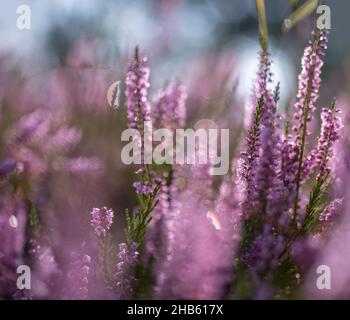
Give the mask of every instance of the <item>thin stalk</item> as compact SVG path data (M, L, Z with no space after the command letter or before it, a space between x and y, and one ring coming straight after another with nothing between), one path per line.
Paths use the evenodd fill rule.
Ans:
M265 4L264 0L256 0L256 6L258 15L259 27L259 40L261 47L263 51L267 51L268 37L268 32L266 16Z

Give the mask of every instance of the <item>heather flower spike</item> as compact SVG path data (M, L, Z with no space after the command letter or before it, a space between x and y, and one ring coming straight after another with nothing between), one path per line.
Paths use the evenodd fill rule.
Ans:
M299 194L302 175L303 164L306 139L308 132L308 124L312 119L312 114L316 109L316 104L319 94L319 89L321 82L321 69L323 65L324 50L327 48L328 32L326 31L321 31L317 30L313 32L313 41L305 48L304 55L302 59L302 70L299 76L299 86L297 100L294 106L295 111L294 118L297 124L293 128L296 144L298 148L298 168L296 174L295 188L296 188L294 200L293 217L293 223L296 224L297 214L299 203Z
M133 242L129 244L123 243L119 243L119 251L118 255L119 261L117 264L117 270L114 275L115 279L115 288L119 295L120 299L131 299L133 292L133 286L135 285L136 279L133 274L139 256L139 252L137 250L137 243Z
M319 137L315 159L315 163L318 168L319 172L318 178L324 175L327 170L329 170L327 166L329 160L333 155L333 146L335 142L339 139L340 135L340 130L342 127L342 122L339 116L340 111L336 105L336 100L334 100L331 108L323 108L321 112L322 125L320 139Z
M178 84L174 85L170 83L166 88L166 89L159 92L154 102L154 107L153 116L155 120L159 125L160 128L168 128L173 129L180 128L184 127L185 118L186 114L185 107L185 103L187 96L187 94L184 86Z
M144 121L150 120L150 104L147 99L149 85L149 78L150 70L147 66L147 57L140 57L138 47L136 47L135 52L134 58L129 64L126 80L126 87L125 91L128 115L129 124L130 128L135 128L139 130L143 133L144 129L143 126Z
M103 207L101 208L93 208L91 212L91 225L93 228L95 232L98 237L105 237L113 222L114 213L112 209L108 209L107 207Z

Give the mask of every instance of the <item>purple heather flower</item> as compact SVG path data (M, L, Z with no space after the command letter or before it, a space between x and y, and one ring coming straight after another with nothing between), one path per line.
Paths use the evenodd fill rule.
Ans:
M241 178L245 181L246 185L247 195L247 199L250 199L252 196L252 191L253 169L256 165L260 143L260 123L254 122L252 125L251 129L249 129L248 134L246 138L247 147L247 151L241 153L241 158L239 162L239 171Z
M341 111L335 108L335 104L331 109L325 108L322 109L321 116L322 121L321 132L318 142L317 147L311 151L307 158L304 161L303 166L302 177L302 181L304 181L313 173L316 168L319 170L318 178L323 177L327 170L328 170L327 165L330 159L333 155L333 147L335 143L339 140L340 136L340 130L342 127L342 122L341 118L337 114Z
M248 147L240 161L240 166L239 170L245 184L245 197L242 204L243 215L247 220L252 215L261 223L264 231L253 240L248 250L243 257L243 261L250 272L255 284L260 287L265 287L262 279L268 276L278 266L278 258L285 246L285 240L282 235L288 226L289 218L287 212L291 202L288 197L289 191L285 179L293 179L290 171L291 167L289 163L292 157L293 146L289 144L287 139L282 140L277 130L276 111L276 102L269 85L272 81L272 74L270 70L271 62L267 53L262 52L255 93L253 100L257 105L251 128L248 133ZM270 288L265 293L274 291ZM262 298L262 293L257 294Z
M288 135L282 139L281 146L281 179L284 185L288 190L288 204L290 207L292 203L295 196L296 187L294 181L295 183L295 175L297 171L298 167L297 158L298 152L298 148L291 135Z
M300 187L302 183L307 177L313 166L313 154L307 158L305 158L304 154L306 143L307 143L306 138L309 133L307 129L308 123L312 121L312 114L316 109L316 104L319 94L319 89L321 82L321 69L323 65L324 50L327 49L328 31L322 31L318 30L313 32L313 39L305 49L303 58L302 59L302 69L299 78L299 86L296 103L294 105L294 110L295 110L293 118L296 123L293 127L293 131L295 134L294 139L297 150L297 156L295 160L297 163L295 175L295 192L293 208L293 225L297 223L300 196Z
M327 165L328 161L332 156L332 150L334 143L340 138L339 132L342 127L342 122L340 117L336 115L340 111L337 109L333 109L323 108L321 115L322 122L321 133L320 137L318 141L317 151L315 156L315 160L316 164L319 169L319 177L321 177L327 169Z
M40 127L47 127L47 121L44 120L51 118L51 113L48 111L39 109L31 113L22 117L18 122L16 126L13 134L15 137L16 142L26 142L32 138L32 137ZM38 130L41 131L43 130Z
M171 223L172 220L170 206L176 207L176 202L177 196L180 186L181 174L185 167L174 164L172 168L171 185L167 185L168 175L167 171L160 180L161 184L159 192L157 196L158 204L152 214L152 218L147 235L146 250L153 255L159 254L158 249L158 237L162 238L166 232L167 225ZM160 92L156 98L154 104L153 117L160 127L174 129L184 127L186 119L186 112L185 103L187 96L185 87L181 85L168 85L166 89ZM139 182L133 184L138 193L142 193L144 186ZM171 197L173 201L169 201Z
M70 257L71 261L70 262L70 266L68 274L68 281L66 291L67 298L83 300L88 299L89 287L89 279L91 266L91 257L86 254L82 255L77 252L72 252Z
M335 199L329 203L321 213L318 220L326 222L334 218L342 205L343 201L343 199Z
M146 168L145 167L141 167L136 173L142 177L141 181L137 181L133 183L133 187L134 187L137 194L139 194L147 196L153 193L158 183L162 183L160 178L155 171L151 170L146 170Z
M107 232L110 228L112 224L113 220L114 214L113 210L106 207L101 207L103 208L93 208L91 212L91 225L94 229L94 230L98 237L102 236L106 236Z
M179 202L181 206L178 211L174 216L173 227L169 232L174 232L174 237L173 241L167 243L168 246L166 255L162 260L158 267L156 292L158 298L167 299L218 299L222 298L225 292L225 288L232 278L232 260L233 251L231 246L225 246L227 242L221 236L221 230L217 229L209 215L207 206L200 202L194 201L195 197L190 191L182 194Z
M254 89L252 100L253 105L256 105L261 96L264 96L268 90L268 86L272 83L272 79L273 75L271 71L271 67L272 63L269 53L263 50L258 53L259 59L259 65L256 79Z
M274 183L275 176L277 175L277 155L274 149L278 147L279 143L279 138L276 133L275 122L276 102L274 101L272 92L268 86L272 82L271 61L268 53L264 51L259 53L260 59L259 70L257 74L256 86L252 101L256 106L252 124L247 137L247 150L241 154L240 167L239 171L245 181L246 187L246 194L245 207L255 207L261 200L261 192L271 192L272 185L269 187L263 184L263 179L267 183ZM266 179L267 175L270 178Z
M274 216L278 214L280 218L287 209L286 202L288 191L282 180L281 164L282 150L283 145L275 127L275 115L269 111L274 109L272 107L262 112L266 114L265 121L262 126L259 138L259 147L248 179L246 185L246 197L242 204L245 212L249 214L266 214L270 216ZM272 105L274 102L268 99L268 103ZM271 94L268 90L267 97Z
M92 258L88 255L84 255L82 261L81 277L81 281L80 292L83 299L86 299L88 296L88 289L89 279L88 281L90 271L91 259Z
M255 280L259 282L259 277L265 277L278 267L279 261L279 257L283 251L286 245L285 238L275 232L273 227L270 223L265 223L263 233L257 237L254 241L250 250L243 258Z
M158 94L155 100L154 104L154 108L153 117L161 128L175 129L184 127L186 114L185 103L187 96L186 91L184 86L180 85L168 85L166 89Z
M62 276L62 274L56 259L53 248L48 245L40 245L39 247L37 246L35 254L32 258L34 262L32 268L32 281L34 285L32 287L33 295L38 299L55 297L56 293L53 290L56 286L52 278L57 278Z
M152 185L150 181L146 181L143 183L139 181L137 181L133 183L133 187L135 188L137 194L148 195L152 194L154 190L154 186Z
M264 127L262 130L261 139L261 152L255 167L254 170L254 178L252 186L253 189L250 193L252 197L248 200L257 212L260 213L266 212L269 200L275 196L274 191L278 178L279 152L278 148L279 142L273 128Z
M103 166L100 160L96 158L90 157L77 157L79 158L75 158L67 160L64 164L62 169L70 172L76 174L94 174L99 173L103 170Z
M68 127L64 125L59 128L52 134L48 138L46 142L45 149L47 153L58 152L67 152L77 145L81 138L81 132L73 127Z
M312 118L311 114L316 110L316 105L319 95L319 90L321 82L321 69L323 65L324 50L327 48L328 35L328 31L322 31L320 32L313 32L314 40L309 42L309 44L305 49L301 64L302 64L302 69L299 75L299 85L296 104L295 102L294 107L295 111L294 116L294 120L298 123L293 128L293 130L296 134L296 140L299 146L302 139L302 134L304 123L304 116L306 116L308 122L310 122Z
M138 260L139 254L137 250L137 243L133 242L129 245L125 243L119 243L119 251L118 255L119 261L117 264L117 271L114 275L116 283L115 286L119 294L121 299L127 299L132 297L133 291L133 286L136 282L136 278L133 275L134 268Z
M5 159L0 162L0 178L2 178L9 174L10 173L15 169L17 164L15 163L17 162L12 159Z
M129 125L130 128L134 128L143 131L143 122L150 120L150 104L147 99L147 96L149 85L150 87L149 80L150 69L146 66L147 58L139 56L137 47L135 53L135 57L129 64L126 80L126 90L125 92L127 100L127 105Z

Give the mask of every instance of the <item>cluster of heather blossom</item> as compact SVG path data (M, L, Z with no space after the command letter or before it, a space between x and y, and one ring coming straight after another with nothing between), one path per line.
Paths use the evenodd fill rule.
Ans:
M114 213L112 209L108 209L107 207L104 207L100 208L93 208L91 212L91 225L93 228L95 232L98 237L102 236L105 237L113 222Z
M156 129L184 129L194 121L190 108L200 109L198 97L179 82L170 81L151 98L150 69L147 58L136 48L118 87L121 105L125 104L127 117L121 117L123 107L108 110L105 114L92 112L86 97L78 99L79 109L68 112L70 97L63 86L53 84L53 91L61 97L62 109L57 101L48 101L48 108L34 106L4 122L0 117L0 215L0 298L21 299L240 299L349 298L350 264L347 248L350 238L350 195L348 191L350 172L349 114L345 111L346 101L333 99L329 106L321 109L318 105L321 86L321 75L329 33L315 29L302 57L297 93L291 116L280 100L280 84L274 80L272 55L266 42L258 53L258 69L249 103L251 111L247 125L235 129L240 140L229 146L231 155L229 172L224 176L214 176L210 153L223 151L203 149L195 140L195 163L157 164L144 160L144 147L149 141L144 141L145 123L151 122ZM116 159L121 148L112 153L110 145L122 126L141 132L141 163L128 169ZM317 291L317 268L321 265L330 266L334 279L334 291L325 292ZM32 280L31 289L19 290L16 286L16 268L20 265L30 265ZM74 66L91 65L93 60L84 46L67 59ZM201 152L206 152L207 163L199 163ZM230 71L219 65L228 81ZM213 86L215 93L214 101L223 91ZM65 74L58 72L54 78L58 83ZM0 102L8 99L0 88ZM199 120L194 127L209 132L208 128L200 128ZM316 120L319 113L321 120L319 128ZM81 106L89 105L86 112Z
M293 116L296 121L297 125L292 128L297 134L296 136L298 143L302 143L303 136L302 132L306 130L305 125L306 127L305 121L310 122L312 118L311 113L316 111L316 105L319 95L319 90L321 83L321 71L323 64L324 51L327 47L328 35L328 31L319 31L317 28L317 31L313 31L313 41L310 41L309 45L305 48L302 60L302 70L299 76L299 85L296 104L294 104L295 112Z
M184 127L186 119L186 113L185 104L187 96L185 87L183 85L179 85L169 84L164 91L160 91L156 97L154 103L153 113L152 117L159 128L167 128L171 129Z
M125 93L127 98L127 105L129 125L132 128L136 128L143 132L143 122L149 120L150 114L150 105L147 98L148 91L149 85L150 87L149 81L150 69L146 66L147 58L143 57L139 57L138 50L137 48L135 51L135 58L130 62L126 79L126 89Z
M327 222L331 220L336 218L336 215L342 205L343 201L343 200L341 197L340 199L336 199L329 203L325 208L320 214L319 219L321 221Z
M154 187L151 183L150 181L145 181L143 184L141 181L137 181L133 183L133 187L134 187L137 194L141 194L146 196L152 194L154 191Z
M67 299L76 299L83 300L88 299L89 285L89 278L91 271L91 257L86 254L81 257L78 252L72 252L71 257L71 261L67 277L67 281L69 284L69 289L66 293L67 295Z
M331 109L327 108L323 108L321 112L322 125L320 139L319 137L315 158L315 162L319 170L319 177L323 176L327 170L327 166L329 159L332 155L332 149L334 144L340 137L340 131L342 127L342 123L341 118L336 115L340 112L339 108L334 110L336 102L335 101Z
M306 156L310 124L318 100L324 53L326 48L328 32L316 30L304 53L301 72L299 76L299 87L293 119L289 119L288 114L281 117L277 114L279 83L272 91L273 85L270 56L267 52L261 51L255 90L251 101L255 107L246 141L246 146L239 162L239 174L243 184L243 199L241 203L243 232L240 249L237 253L237 275L234 281L238 287L245 275L249 277L253 288L252 292L244 292L248 297L257 298L289 297L291 288L297 287L304 280L299 273L306 267L298 263L299 256L295 253L301 251L300 246L307 250L309 236L329 232L329 228L321 227L320 223L328 220L339 207L339 200L335 200L327 206L325 201L331 177L330 172L330 160L333 156L333 148L340 137L342 123L335 100L330 108L324 108L321 113L322 127L316 146ZM281 287L274 279L282 276L290 279L289 286ZM308 201L302 189L307 182L313 184ZM284 119L285 125L281 126L280 119ZM288 130L291 123L294 130ZM296 242L300 248L296 251ZM287 268L289 275L285 274Z

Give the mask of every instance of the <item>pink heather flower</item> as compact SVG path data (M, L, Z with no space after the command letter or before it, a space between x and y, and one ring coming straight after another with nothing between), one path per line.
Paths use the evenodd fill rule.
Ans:
M258 70L255 91L253 97L253 103L257 106L252 121L251 127L248 132L247 141L247 151L242 153L242 157L240 163L240 173L246 182L246 197L245 204L249 207L256 206L261 200L261 191L269 193L272 185L269 187L263 185L263 179L267 183L273 182L274 178L270 175L276 176L277 156L276 151L271 149L278 147L279 139L275 132L275 122L276 102L274 101L272 93L268 86L272 81L272 73L270 69L271 61L268 53L264 51L259 53L260 57L259 72ZM274 164L270 167L268 164L271 160ZM272 179L265 179L268 175Z
M115 286L119 294L121 299L131 299L133 292L133 287L137 279L133 276L133 272L139 257L139 253L137 250L137 244L133 241L129 246L125 243L120 243L119 246L119 254L118 252L119 261L117 265L117 271L114 275L116 283Z
M18 122L14 130L13 135L15 137L15 141L21 143L26 142L32 138L36 133L38 131L44 131L39 128L43 127L48 128L47 122L52 116L50 112L42 109L39 109L31 113L22 117Z
M156 185L162 181L155 171L150 170L146 171L145 167L141 167L136 173L142 177L141 181L137 181L133 183L133 186L137 194L139 194L147 196L151 194L155 191Z
M316 110L316 105L319 95L319 90L321 82L321 69L323 65L324 50L327 48L328 35L328 31L322 31L320 32L313 32L314 40L309 42L309 44L305 49L301 64L302 64L302 69L299 75L299 85L296 104L295 102L294 107L295 111L294 116L294 120L298 123L293 128L293 130L296 134L296 140L299 145L301 143L305 112L307 112L307 121L310 122L312 118L311 114ZM305 110L307 104L308 102L308 110Z
M261 96L264 96L268 90L268 86L272 83L272 79L273 73L272 75L271 68L272 62L270 56L271 55L267 52L262 50L258 53L259 59L259 65L257 75L255 82L254 90L252 100L253 105L256 105Z
M247 147L247 151L241 153L241 158L239 162L239 171L241 178L245 181L246 185L247 195L247 199L250 200L252 196L253 189L252 185L253 175L253 169L256 165L258 157L258 153L260 145L260 124L258 121L254 121L251 128L248 130L248 134L246 138Z
M303 58L302 59L302 70L299 76L299 86L296 103L294 105L294 120L297 124L293 126L293 131L295 134L294 140L298 151L296 161L299 164L296 166L295 179L295 191L293 217L293 223L295 223L298 216L298 208L300 208L300 187L302 183L307 177L308 173L313 166L314 159L313 155L305 159L304 153L306 144L307 144L306 138L309 133L307 129L308 124L312 119L312 114L316 109L316 104L319 94L319 89L321 82L321 69L323 65L324 50L327 48L327 41L328 31L320 31L318 30L313 32L313 39L305 49Z
M82 260L81 279L81 283L80 288L79 288L82 299L87 299L88 297L88 291L89 277L91 261L91 257L88 255L84 255Z
M246 181L246 198L243 204L244 209L248 209L248 212L259 214L266 214L274 215L273 211L281 211L280 205L286 191L283 187L280 180L280 168L281 142L276 130L275 118L276 106L272 92L268 87L272 80L272 72L270 71L271 61L267 52L260 52L260 65L258 75L255 97L255 102L258 98L257 105L260 109L256 109L254 120L252 125L252 129L248 132L248 145L247 152L243 153L240 171ZM274 208L277 204L279 208ZM260 93L260 98L257 97Z
M177 206L176 201L181 182L181 174L184 170L184 166L174 164L172 167L171 179L172 183L168 187L168 172L164 173L163 177L156 180L161 183L159 192L157 196L158 204L152 214L152 219L148 230L146 244L146 250L151 254L158 255L163 248L159 248L158 238L166 237L165 233L172 220L171 213L175 211L170 209L171 206L173 210ZM181 85L168 85L167 88L159 93L155 100L154 105L153 117L156 121L158 126L173 129L185 127L186 117L186 112L185 103L187 96L185 87ZM136 187L138 193L142 193L143 187L141 183L136 183L135 188Z
M340 136L340 131L342 127L342 119L337 115L341 111L335 108L335 104L331 109L323 108L321 114L322 123L321 130L321 134L318 140L317 148L313 149L308 156L304 161L303 166L302 177L302 181L304 181L313 173L316 168L319 170L318 178L322 177L328 169L327 164L329 160L333 155L333 147L335 143L339 140Z
M247 146L246 151L241 153L242 158L239 163L241 176L246 180L248 196L250 198L251 185L252 175L253 177L252 169L255 165L258 157L258 152L260 145L261 123L262 111L258 111L259 103L266 103L267 83L271 81L272 74L270 70L271 62L268 53L262 50L259 54L259 66L251 103L254 107L254 113L251 119L251 123L246 139Z
M321 134L318 140L317 147L311 151L307 158L304 160L302 170L302 181L304 181L313 173L315 169L319 170L318 178L322 177L328 171L327 164L329 160L333 155L333 145L339 140L340 136L340 130L342 127L342 121L340 117L335 115L341 111L337 110L333 110L333 106L331 109L323 108L321 114L322 123L321 130Z
M67 298L83 300L88 299L89 289L89 282L90 270L92 265L90 256L86 254L82 255L77 252L72 252L70 258L70 263L69 267L67 288L65 289Z
M133 183L133 187L135 188L137 194L148 195L152 194L153 190L154 192L154 187L151 183L150 181L146 181L143 183L139 181L137 181Z
M150 104L147 99L148 89L150 85L149 80L150 69L146 66L147 58L139 56L137 47L135 53L135 57L129 64L126 80L126 89L125 94L126 94L129 125L130 128L134 128L143 131L143 122L150 120Z
M333 109L323 108L321 115L322 122L321 133L320 137L318 141L317 151L315 157L315 161L318 168L320 172L318 177L321 177L327 169L327 164L329 159L333 156L332 151L333 145L340 137L339 133L342 126L342 122L340 117L336 115L340 111L337 109Z
M348 299L350 295L350 290L349 286L350 278L350 264L349 251L350 231L349 227L350 223L350 210L349 193L348 191L342 203L342 207L341 214L338 216L339 220L332 228L332 232L326 241L320 246L315 260L313 264L309 269L307 274L303 293L306 298L317 299ZM320 274L316 272L320 265L329 267L331 271L331 290L319 290L315 284L320 275ZM349 178L348 173L343 175L345 179ZM326 212L323 218L326 218L327 214ZM335 202L338 203L338 198ZM334 207L332 204L330 208ZM327 223L330 221L328 218Z
M98 237L102 236L106 236L107 232L110 228L112 224L114 215L113 210L106 207L101 207L103 208L93 208L91 212L91 225L94 229L94 230Z
M252 188L253 188L252 196L250 200L255 209L259 213L263 213L267 211L269 201L276 196L274 190L278 182L279 150L278 151L279 143L278 138L273 128L264 127L262 131L261 140L261 153L254 170L254 176Z
M204 203L208 205L213 199L213 177L210 173L212 166L211 164L197 164L188 168L187 179L187 186L186 191L191 191L194 197L199 201L204 201Z
M92 174L99 173L103 171L103 166L100 160L96 158L90 157L79 157L73 159L67 160L64 164L62 169L70 172L76 174Z
M8 158L1 161L0 162L0 178L2 178L6 176L14 170L15 170L17 164L16 163L13 159Z
M272 284L272 272L279 266L279 258L283 251L286 245L286 238L276 232L271 224L265 222L263 232L254 240L248 253L243 256L243 260L246 265L251 276L257 287L260 288L267 284L265 282ZM269 291L263 296L258 292L259 296L254 298L271 298L271 296L274 292L272 286Z
M69 151L78 144L81 138L81 132L74 127L70 127L63 125L49 136L44 147L47 153L58 152L67 152Z
M223 297L225 293L225 288L232 278L232 268L233 252L232 247L225 245L226 241L221 237L221 231L216 228L211 219L207 218L208 208L201 202L195 201L195 196L188 192L182 195L181 200L181 207L175 215L173 223L174 241L168 242L168 250L166 255L159 266L159 271L157 274L157 285L156 289L157 297L163 299L219 299Z
M296 188L295 181L295 175L298 169L297 156L298 158L298 148L291 135L288 135L282 139L281 146L281 179L284 185L288 190L288 203L290 207L294 199L295 195Z
M321 213L318 220L326 222L334 218L342 205L343 201L343 199L336 199L332 201L331 201Z
M153 117L158 124L162 128L175 129L184 127L185 123L186 114L185 103L187 96L186 91L184 86L180 85L168 85L166 89L158 94L155 100L154 105Z

